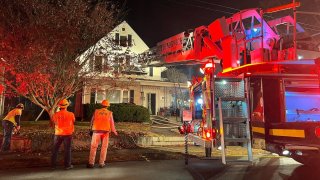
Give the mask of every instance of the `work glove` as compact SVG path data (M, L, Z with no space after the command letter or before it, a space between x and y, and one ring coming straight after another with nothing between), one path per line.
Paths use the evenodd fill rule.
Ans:
M20 134L20 126L16 126L18 127L14 127L12 134L15 135L13 134L18 135Z

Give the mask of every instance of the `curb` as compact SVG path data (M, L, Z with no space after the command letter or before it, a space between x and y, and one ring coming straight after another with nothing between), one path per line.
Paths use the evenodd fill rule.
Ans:
M155 137L151 136L147 136L143 137L138 137L137 141L137 145L143 147L158 146L162 146L179 145L184 145L185 143L185 139L184 137L180 137L168 136L170 137L164 136ZM193 144L193 142L189 141L189 144Z

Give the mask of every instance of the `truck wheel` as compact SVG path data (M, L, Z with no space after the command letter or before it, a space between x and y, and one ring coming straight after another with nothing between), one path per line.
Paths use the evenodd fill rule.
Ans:
M309 166L319 166L320 156L313 155L303 156L293 155L292 158L296 161L302 164Z

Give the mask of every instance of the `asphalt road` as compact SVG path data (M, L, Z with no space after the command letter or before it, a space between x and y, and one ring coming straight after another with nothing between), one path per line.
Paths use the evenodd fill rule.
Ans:
M255 159L254 165L231 164L224 166L219 159L202 160L200 159L191 159L188 166L185 166L183 160L153 160L110 163L104 168L86 169L84 165L78 166L71 170L62 170L64 169L51 170L47 168L35 168L14 170L0 171L0 179L10 180L29 179L107 179L118 180L122 179L131 180L183 180L196 179L239 180L279 180L283 179L287 180L306 179L306 180L319 179L320 169L307 167L300 164L289 158L269 157L262 157Z
M260 159L256 159L254 165L247 165L235 164L231 163L225 166L215 173L210 173L214 170L218 167L215 164L218 162L214 160L204 160L200 161L198 160L190 163L193 170L193 172L197 172L196 177L194 174L195 179L200 179L229 180L314 180L318 180L320 173L320 168L310 167L302 165L290 158L280 157L276 157L272 158L268 157L261 157Z

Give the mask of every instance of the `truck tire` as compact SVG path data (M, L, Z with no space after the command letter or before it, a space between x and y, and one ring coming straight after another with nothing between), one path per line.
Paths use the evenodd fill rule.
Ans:
M303 156L293 155L292 158L296 161L302 164L309 166L320 166L319 164L320 158L320 154L319 156L313 155Z

